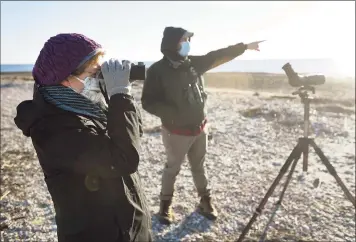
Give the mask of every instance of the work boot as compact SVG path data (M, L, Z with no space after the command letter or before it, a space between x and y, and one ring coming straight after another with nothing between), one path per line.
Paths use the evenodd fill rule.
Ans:
M212 204L211 201L211 197L209 196L205 196L201 197L200 203L198 206L198 213L200 213L200 214L208 219L213 221L217 219L217 212L215 208Z
M172 200L161 200L160 205L160 210L158 214L158 218L161 224L168 225L172 223L174 218L174 214L171 207Z

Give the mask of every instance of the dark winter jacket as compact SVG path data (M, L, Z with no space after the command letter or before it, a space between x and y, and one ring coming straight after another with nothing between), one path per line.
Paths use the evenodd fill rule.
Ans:
M56 214L57 232L59 242L88 242L151 241L150 231L151 227L149 212L137 172L140 159L138 151L140 144L140 130L141 120L132 97L128 95L118 94L111 97L108 109L107 131L95 121L58 108L45 102L38 92L34 94L34 99L22 102L17 108L16 124L22 131L24 135L31 138L44 174L44 178L53 201Z
M206 118L206 110L205 106L207 97L204 86L203 74L212 69L231 60L244 53L246 49L246 45L241 43L211 52L201 56L189 56L185 59L179 56L177 52L178 43L186 30L179 28L167 27L164 32L161 47L161 51L164 55L164 57L150 66L147 71L147 77L144 84L141 101L143 109L161 119L163 125L169 130L195 130L203 123Z

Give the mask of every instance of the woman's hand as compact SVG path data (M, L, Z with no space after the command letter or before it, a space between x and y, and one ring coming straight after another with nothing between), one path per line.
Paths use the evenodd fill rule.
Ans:
M130 62L125 60L123 64L121 64L119 60L115 59L111 59L108 61L106 61L102 64L101 69L106 87L109 97L110 97L115 94L119 93L128 94L130 93L131 87L129 80L130 74Z
M260 51L259 48L259 43L261 43L265 41L266 40L261 40L263 41L257 41L247 44L247 49L252 50Z

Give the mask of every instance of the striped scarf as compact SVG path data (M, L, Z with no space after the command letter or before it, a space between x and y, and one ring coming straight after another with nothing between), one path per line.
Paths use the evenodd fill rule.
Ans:
M96 104L87 98L71 89L67 87L60 85L55 86L42 86L38 87L38 90L45 100L47 102L61 109L81 115L90 117L106 123L107 117L103 108L100 104Z

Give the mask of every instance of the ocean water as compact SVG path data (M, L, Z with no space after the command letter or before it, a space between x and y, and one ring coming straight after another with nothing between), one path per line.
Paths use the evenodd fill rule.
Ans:
M1 73L6 72L31 72L33 67L33 65L31 64L1 64Z
M211 72L255 72L278 73L284 73L282 66L288 62L290 63L295 71L299 73L308 74L320 73L327 76L346 77L354 77L355 75L354 71L350 71L347 73L343 73L339 71L337 66L333 60L329 59L299 59L295 60L279 59L272 60L234 60L224 64L210 71ZM32 72L33 64L1 64L1 72ZM144 61L144 62L148 68L154 61Z

